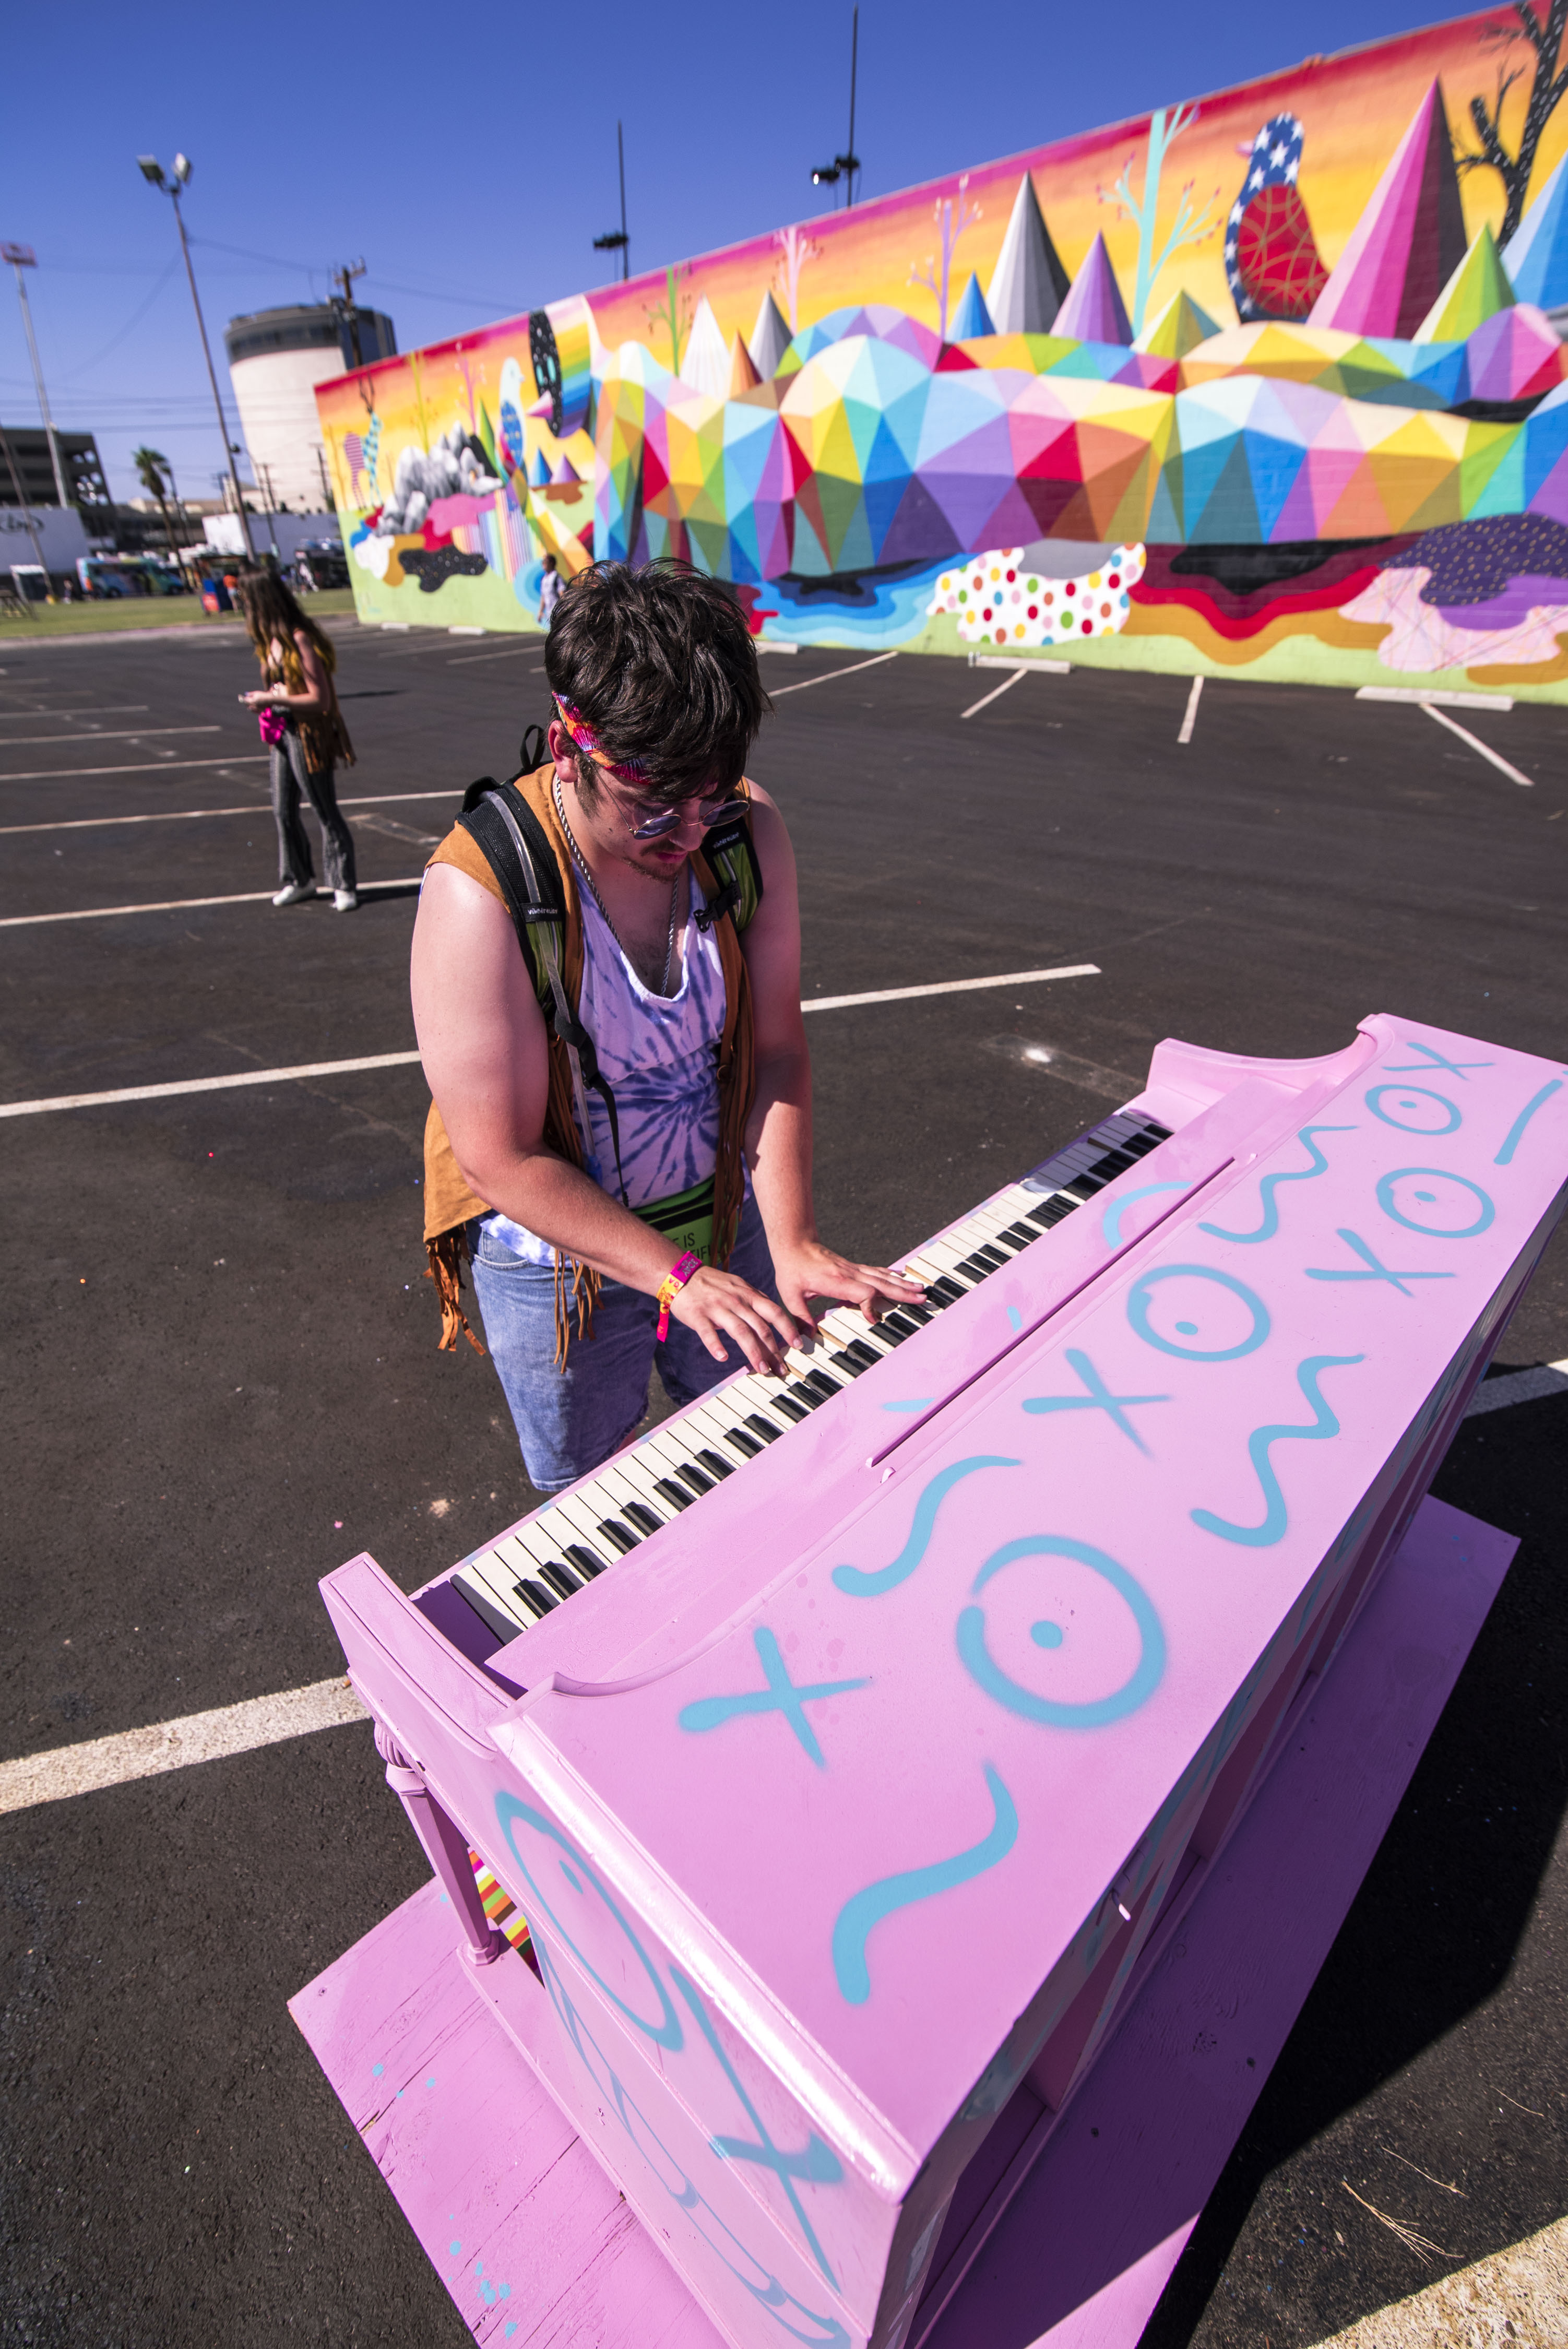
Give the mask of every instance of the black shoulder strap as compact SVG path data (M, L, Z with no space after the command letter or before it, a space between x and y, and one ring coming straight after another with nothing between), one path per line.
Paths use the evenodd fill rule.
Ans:
M575 1057L583 1084L600 1094L607 1115L623 1201L627 1198L619 1150L618 1118L613 1090L598 1068L594 1042L569 997L562 975L568 918L565 896L555 853L542 824L516 787L516 778L501 786L487 776L468 787L458 822L480 848L503 894L542 1008L557 1035Z
M706 932L727 912L738 934L745 930L758 910L763 895L763 877L755 849L749 811L744 808L708 829L702 844L702 854L722 885L696 916L699 928Z

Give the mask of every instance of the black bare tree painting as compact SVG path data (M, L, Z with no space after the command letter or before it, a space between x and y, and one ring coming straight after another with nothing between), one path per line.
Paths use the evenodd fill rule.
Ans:
M1520 226L1540 140L1550 118L1568 89L1568 69L1558 70L1559 55L1568 20L1568 0L1548 0L1544 20L1530 0L1512 0L1518 26L1501 24L1482 35L1482 45L1505 53L1525 41L1533 54L1531 61L1506 71L1500 62L1496 97L1491 108L1480 95L1470 99L1470 114L1480 142L1479 151L1457 150L1456 162L1460 173L1488 168L1497 171L1506 191L1506 207L1497 243L1504 248ZM1525 119L1516 154L1511 156L1501 137L1501 119L1507 93L1529 71L1532 78Z

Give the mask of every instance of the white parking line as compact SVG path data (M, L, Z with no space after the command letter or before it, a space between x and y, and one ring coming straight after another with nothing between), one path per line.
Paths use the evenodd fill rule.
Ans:
M802 1013L1047 981L1101 974L1099 966L1083 964L848 995L804 999L801 1005Z
M0 1763L0 1816L97 1791L201 1763L247 1753L326 1728L368 1718L346 1680L339 1678Z
M1017 684L1026 671L1019 666L1003 682L961 713L961 718L965 720L975 716Z
M473 665L480 662L516 657L524 653L538 653L540 648L536 641L527 644L479 655L455 657L449 659L448 665L454 666Z
M0 1104L0 1119L323 1077L413 1064L421 1057L415 1050L355 1059L286 1067ZM804 1000L801 1012L820 1011L1100 974L1099 966L1083 964L953 981Z
M10 738L0 748L20 747L81 742L92 744L113 740L141 740L153 736L207 734L222 730L217 722L197 725L151 727L135 730L89 730L86 734ZM61 716L76 713L61 712ZM30 715L53 713L26 713Z
M315 1064L243 1071L219 1076L0 1104L0 1118L174 1097L217 1091L315 1079L416 1063L421 1057L416 1050Z
M37 926L80 919L119 917L152 913L270 901L273 890L263 891L67 911L0 919L0 928ZM409 878L358 884L359 895L419 886L418 875Z
M42 706L34 705L25 709L0 712L0 718L29 718L43 715L57 715L76 718L112 714L139 714L148 711L150 705L120 705L82 709L50 709Z
M769 688L771 698L776 698L784 694L791 693L882 664L898 657L894 650L809 679L799 680L793 684Z
M1506 713L1514 707L1512 698L1507 695L1407 688L1367 686L1357 689L1356 698L1375 701L1497 709Z
M271 753L262 752L254 754L233 754L191 760L172 760L135 764L67 770L30 771L0 775L0 783L42 781L50 781L85 777L153 772L170 772L187 769L266 762Z
M1179 745L1188 745L1192 740L1204 679L1201 674L1193 678L1181 724L1177 739Z
M1533 779L1524 774L1459 723L1447 716L1444 710L1429 701L1422 704L1426 714L1467 744L1495 768L1516 783L1527 788L1533 787Z
M189 811L162 811L131 815L54 821L27 824L0 826L0 837L26 833L141 824L158 822L193 820L240 815L266 815L270 812L266 802L259 800L242 806ZM337 803L340 808L375 805L409 801L426 801L461 794L459 787L440 787L428 792L388 793L339 797Z

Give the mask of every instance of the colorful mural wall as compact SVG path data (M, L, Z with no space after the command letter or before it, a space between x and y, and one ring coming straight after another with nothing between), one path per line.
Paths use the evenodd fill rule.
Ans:
M945 652L1063 649L1085 664L1338 682L1472 683L1568 700L1568 108L1557 78L1568 0L1522 0L799 225L365 368L317 389L360 616L500 629L536 628L542 564L677 554L731 582L764 641Z

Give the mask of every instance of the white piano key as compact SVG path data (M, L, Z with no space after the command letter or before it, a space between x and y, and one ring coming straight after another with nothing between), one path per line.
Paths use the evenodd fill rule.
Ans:
M493 1551L482 1560L471 1560L457 1570L453 1579L483 1599L492 1614L499 1614L512 1629L512 1636L530 1628L535 1619L515 1591L515 1581L495 1559Z

